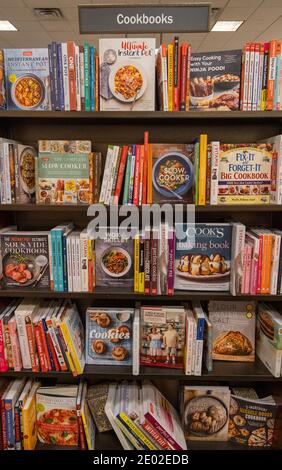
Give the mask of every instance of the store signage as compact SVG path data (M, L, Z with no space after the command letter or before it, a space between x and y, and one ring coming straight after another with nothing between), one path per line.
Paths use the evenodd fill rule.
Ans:
M209 31L210 4L203 4L199 5L193 4L162 5L150 5L149 4L132 6L126 5L79 5L79 18L80 34L87 34L118 33L143 33L192 32L205 32Z

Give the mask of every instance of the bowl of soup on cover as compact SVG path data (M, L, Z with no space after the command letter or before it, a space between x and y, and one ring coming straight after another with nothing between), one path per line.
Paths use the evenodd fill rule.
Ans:
M30 74L26 74L26 75L19 77L14 83L11 90L11 96L16 106L22 109L34 109L38 107L43 102L45 95L45 91L43 83L36 75Z

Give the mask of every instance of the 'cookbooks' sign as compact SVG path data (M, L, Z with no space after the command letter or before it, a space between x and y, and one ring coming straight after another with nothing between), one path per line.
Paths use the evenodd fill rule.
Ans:
M81 34L106 33L133 33L137 32L141 33L152 32L204 32L209 31L209 21L210 5L178 4L180 5L141 5L131 6L123 5L119 6L107 5L79 5L79 22Z

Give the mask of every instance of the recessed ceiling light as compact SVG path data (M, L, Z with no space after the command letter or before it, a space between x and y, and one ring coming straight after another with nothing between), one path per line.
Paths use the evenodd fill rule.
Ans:
M243 21L217 21L211 30L211 31L216 32L231 31L235 31L242 25Z
M0 20L0 31L17 31L17 29L10 21L4 20Z

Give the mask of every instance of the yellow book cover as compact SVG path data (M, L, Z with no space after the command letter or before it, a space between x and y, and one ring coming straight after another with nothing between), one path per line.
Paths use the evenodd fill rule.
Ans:
M87 383L84 383L83 388L82 398L81 409L81 415L87 443L88 450L94 450L95 448L95 428L93 420L86 400L87 390Z
M168 111L173 111L173 103L174 83L174 73L173 75L174 67L173 60L174 48L173 44L169 44L167 47L167 56L168 84Z
M37 440L37 435L36 422L37 418L36 401L36 393L37 389L41 386L40 382L35 382L32 387L26 402L22 410L22 420L23 442L23 446L24 450L34 450L36 446Z
M76 370L78 375L82 374L85 366L85 335L84 328L75 304L71 304L64 312L61 318L61 328L65 341L67 345L74 364Z
M67 325L63 322L61 322L61 327L64 338L69 350L69 355L71 356L72 360L75 370L76 374L79 375L83 373L83 371L81 368L74 349L69 331Z
M122 421L129 430L131 430L134 435L151 450L158 450L158 449L147 437L140 429L124 412L119 412L119 416Z
M141 234L140 240L139 243L139 291L140 293L144 293L144 240L144 234Z
M206 185L207 163L207 134L201 134L200 137L200 151L199 172L199 205L205 205L206 203Z
M138 233L135 237L134 242L134 292L139 292L139 273L140 247L140 242L139 235Z
M64 343L65 341L66 347L65 352L66 356L70 369L74 376L77 376L77 372L74 365L71 355L69 351L68 346L64 338ZM63 329L62 328L62 322L59 320L61 319L56 319L56 325L57 327L60 331L63 336L64 337Z
M147 178L147 202L148 204L152 204L152 146L153 145L149 144L148 153L148 159Z

